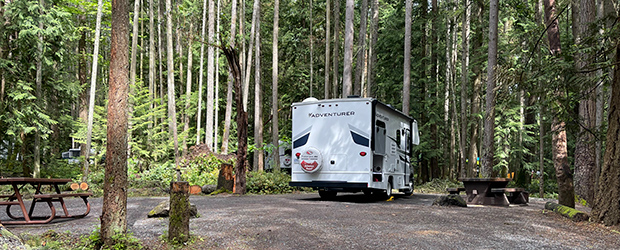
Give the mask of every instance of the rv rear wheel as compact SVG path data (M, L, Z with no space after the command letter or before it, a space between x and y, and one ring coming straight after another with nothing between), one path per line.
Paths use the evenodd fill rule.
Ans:
M408 185L408 189L405 190L404 193L406 196L409 196L413 194L413 190L414 190L413 186L413 182L410 181Z
M328 200L333 199L337 196L337 192L336 191L332 191L320 190L318 192L321 198L325 200Z

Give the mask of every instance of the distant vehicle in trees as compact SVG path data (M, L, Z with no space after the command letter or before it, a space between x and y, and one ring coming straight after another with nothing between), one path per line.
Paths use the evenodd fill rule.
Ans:
M268 152L265 158L266 165L265 166L265 171L270 172L274 170L274 166L275 162L273 157L276 156L279 158L280 168L281 171L291 174L291 162L292 164L291 155L291 143L280 140L278 150L272 150L275 152Z
M390 198L393 188L410 195L413 191L413 169L411 162L412 144L419 145L417 122L405 114L373 98L355 98L318 100L314 98L309 98L301 102L292 104L292 177L291 186L310 187L319 191L319 195L324 199L333 198L339 192L363 192L367 194L377 194Z

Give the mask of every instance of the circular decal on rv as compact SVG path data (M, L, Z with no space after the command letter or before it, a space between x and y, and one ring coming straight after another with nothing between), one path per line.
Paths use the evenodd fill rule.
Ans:
M310 147L311 148L307 148L301 152L299 159L301 162L300 164L303 171L307 173L313 173L317 171L321 168L322 159L322 155L320 153L318 149Z

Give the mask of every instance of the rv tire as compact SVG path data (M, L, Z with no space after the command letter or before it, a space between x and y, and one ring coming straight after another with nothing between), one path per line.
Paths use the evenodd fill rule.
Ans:
M409 196L413 194L413 189L414 191L413 184L412 182L409 182L408 186L409 188L404 190L404 194L407 196Z
M333 199L337 196L337 192L335 191L319 190L318 192L320 197L324 200L329 200Z

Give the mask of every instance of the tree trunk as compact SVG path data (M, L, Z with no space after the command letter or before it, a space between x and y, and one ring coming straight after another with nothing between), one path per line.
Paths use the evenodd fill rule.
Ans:
M331 97L336 98L339 96L338 93L339 65L339 50L340 44L339 46L340 34L340 1L336 0L334 2L333 16L334 28L334 36L333 34L334 39L333 58L332 57L333 63L333 68L332 66L333 73L332 90Z
M565 127L565 122L558 119L558 117L554 117L551 130L553 134L552 139L552 152L558 187L558 200L559 204L574 208L574 196L573 177L572 172L568 163L567 144L567 139ZM545 10L545 22L549 26L547 32L551 53L557 57L559 57L561 52L559 33L559 27L555 18L556 14L555 0L544 0ZM556 91L555 96L562 96L564 92Z
M79 81L80 85L83 89L80 95L79 102L79 117L80 121L84 122L88 122L88 104L89 92L87 87L87 64L86 60L87 56L86 47L86 31L82 31L81 36L78 42L78 46L77 53L79 53L78 76ZM81 153L79 153L87 158L86 149L87 148L86 144L80 144ZM78 18L81 25L85 25L85 21L86 17L84 15L80 15ZM84 160L83 167L83 171L88 168L88 162Z
M187 139L189 135L189 116L191 93L192 78L193 56L192 44L193 38L193 23L190 22L189 30L188 49L188 55L186 87L186 99L184 115L184 129L183 134L185 135L183 139L183 154L187 156L188 150L187 143ZM198 144L198 142L195 143Z
M592 210L592 220L600 222L608 226L620 225L620 144L620 67L618 66L620 62L620 43L616 41L615 64L612 85L612 96L609 108L608 119L609 123L608 126L606 142L606 150L604 156L602 169L598 183L596 194Z
M201 40L200 55L200 63L198 80L199 84L198 91L198 101L196 131L196 145L200 144L201 124L202 100L202 94L204 74L204 50L205 44L204 40L206 31L206 24L207 0L203 0L202 22L201 37L200 42Z
M464 0L465 8L465 12L463 17L462 38L462 50L463 52L461 68L461 83L460 100L461 130L459 143L459 147L461 151L459 177L463 178L467 177L467 161L466 163L467 155L466 147L467 127L469 120L467 117L467 89L469 86L469 75L470 45L470 33L471 11L472 0Z
M368 6L368 0L362 0L360 20L360 28L358 36L358 48L356 68L354 88L354 95L362 96L362 77L364 70L366 54L366 41L365 39L367 34Z
M208 25L208 42L210 46L208 47L207 60L207 94L206 113L205 142L210 148L213 148L213 141L214 111L214 71L215 67L214 56L214 47L211 45L215 44L215 8L213 0L209 0Z
M126 151L127 147L128 113L128 76L129 72L128 57L129 46L128 42L129 14L127 2L122 0L112 1L112 14L111 23L112 27L109 81L109 99L107 119L107 142L103 202L101 221L101 237L105 246L111 248L116 244L114 235L125 234L127 230L127 197L126 193L127 185L127 156Z
M404 55L404 63L403 67L404 72L403 77L403 84L402 107L402 112L408 115L409 113L410 94L411 76L410 69L411 71L411 38L412 6L412 0L406 0L405 3L406 7L405 16L405 20Z
M170 204L169 217L168 240L175 243L184 243L189 240L190 232L189 224L190 214L190 209L189 192L190 186L188 182L170 182L170 198L169 202Z
M352 66L354 30L353 29L354 7L354 0L346 0L345 25L344 53L343 72L343 92L342 97L346 98L352 94Z
M243 108L247 113L248 109L249 89L251 74L253 55L253 49L254 41L257 31L256 27L256 23L258 18L257 14L257 10L260 4L260 1L254 0L252 20L251 24L250 33L250 41L249 48L247 52L247 61L245 69L245 75L243 85Z
M229 72L228 77L227 93L225 113L224 131L223 133L221 150L223 154L228 154L228 145L230 130L230 126L232 114L232 91L233 81L232 72ZM236 11L237 5L237 0L232 0L231 15L231 23L230 30L231 30L229 43L233 48L235 45L236 27L237 9Z
M545 113L545 106L541 105L539 113L539 117L541 117L539 120L539 173L540 171L539 180L539 196L540 198L544 198L545 191L544 188L544 177L545 173L544 166L544 146L545 126L544 121L542 118ZM540 103L544 102L543 101L541 97Z
M379 11L379 0L372 0L372 16L370 28L370 43L369 50L368 54L370 59L368 64L367 79L367 83L366 87L367 91L367 96L374 96L374 92L372 91L372 87L374 83L375 74L376 70L377 58L377 54L376 50L378 38L378 33Z
M242 84L241 77L242 71L241 71L236 50L228 47L223 47L222 49L228 61L229 68L233 75L235 80L235 87L237 111L237 119L236 117L238 136L238 145L235 172L235 194L245 194L246 190L246 170L245 168L247 152L247 113L242 108L241 85Z
M473 64L472 70L475 76L473 84L473 90L471 100L470 122L470 145L468 157L469 163L467 166L466 176L471 177L475 177L475 171L479 166L479 151L478 147L479 137L479 128L480 122L479 115L481 108L482 75L482 68L481 66L482 62L478 61ZM480 22L476 27L474 43L472 49L475 55L473 58L477 58L482 56L480 51L483 45L483 32L482 25ZM484 3L477 1L476 7L476 20L482 21L484 10Z
M179 158L178 147L178 141L177 128L175 92L174 73L174 64L173 59L174 55L173 48L173 42L172 15L172 11L171 0L166 0L166 20L167 30L166 34L167 38L167 68L168 72L167 79L168 110L169 124L169 132L172 137L174 145L174 151L175 167L178 171L179 166L178 162ZM177 181L179 181L180 177L177 173Z
M36 89L35 95L39 106L40 105L45 105L42 99L42 67L44 55L43 54L43 39L42 32L38 32L38 36L37 51L38 52L36 66ZM32 177L39 178L40 176L41 156L40 158L41 134L40 129L35 125L35 138L33 154L34 154L33 170ZM39 0L40 10L40 15L43 15L44 7L44 0ZM38 28L43 31L43 21L39 17Z
M154 15L153 10L154 0L150 0L149 3L149 45L148 49L149 53L149 66L148 70L149 74L149 95L150 109L154 110L155 106L154 102L155 98L155 87L156 89L155 80L155 44L154 39L156 32L154 28ZM152 129L154 121L154 116L150 113L148 118L149 122L148 127L148 143L150 144L152 139L153 133Z
M331 10L331 5L330 0L326 0L326 10L325 39L325 60L324 73L325 77L324 92L324 99L329 99L330 81L329 77L330 73L330 31L331 25L330 20Z
M162 43L162 38L161 25L163 21L162 18L163 20L161 13L161 5L164 1L159 0L161 1L158 1L158 11L157 9L158 15L158 55L159 61L158 65L159 69L159 97L161 101L160 101L162 106L163 105L164 100L163 73L163 61L162 50L163 52ZM164 123L164 116L160 116L160 124ZM161 128L161 131L163 134L164 130L164 126L162 124Z
M313 83L314 69L314 65L313 56L314 50L313 43L314 45L313 31L314 27L313 12L313 0L310 0L310 26L309 31L310 56L310 96L314 96L313 93Z
M255 170L262 171L264 170L264 151L262 147L263 143L263 129L262 106L262 90L260 72L260 51L260 5L255 3L255 7L254 11L257 13L256 24L255 51L256 49L255 58L256 63L255 70L255 74L254 78L255 82L255 87L254 85L255 92L254 101L255 99L254 116L254 138L257 150L256 149L255 154L254 163L256 167Z
M216 65L215 68L215 93L214 102L215 100L214 107L214 129L213 148L213 152L219 153L218 143L219 125L219 87L220 89L219 80L219 50L215 50L215 61ZM217 8L216 31L216 41L221 41L220 36L220 28L221 0L217 0Z
M278 87L278 62L279 58L278 51L279 25L279 0L274 0L274 12L273 31L272 54L272 142L276 151L279 149L279 114ZM280 172L280 162L279 157L274 157L274 168L273 168L276 172ZM335 66L334 69L338 69ZM334 77L336 74L334 72Z
M487 178L493 176L494 156L495 145L494 147L495 111L495 88L496 84L495 73L495 68L497 65L497 50L498 28L498 0L491 0L490 5L489 28L489 43L488 56L487 77L486 106L484 130L484 154L482 159L481 176Z
M88 110L88 117L86 151L84 165L84 170L82 178L82 181L85 182L88 180L89 170L89 161L90 151L92 140L92 135L94 115L94 111L96 90L96 86L98 63L98 57L100 41L101 26L102 12L102 0L98 0L98 4L96 22L95 36L93 54L93 62L92 64L91 75L90 96Z
M132 21L133 23L132 39L131 48L130 71L130 81L129 85L130 97L133 96L134 91L136 82L137 52L138 48L137 46L139 34L138 26L139 22L140 4L140 0L134 0L134 13ZM128 105L129 105L128 131L128 138L129 142L131 142L132 138L132 125L131 118L133 115L133 102L130 98ZM129 158L131 155L131 143L128 144L127 151Z
M575 194L579 197L587 201L591 205L594 199L596 167L595 144L595 139L594 135L596 127L596 83L589 81L594 77L594 73L587 73L582 75L584 80L581 94L582 98L579 104L579 122L582 124L575 148ZM575 25L577 30L577 43L583 51L588 49L592 46L586 43L586 38L594 36L594 29L589 28L595 20L595 8L594 1L586 0L581 0L579 5L579 22ZM594 57L591 53L580 51L576 58L576 70L579 72L590 71L589 66L594 64Z

